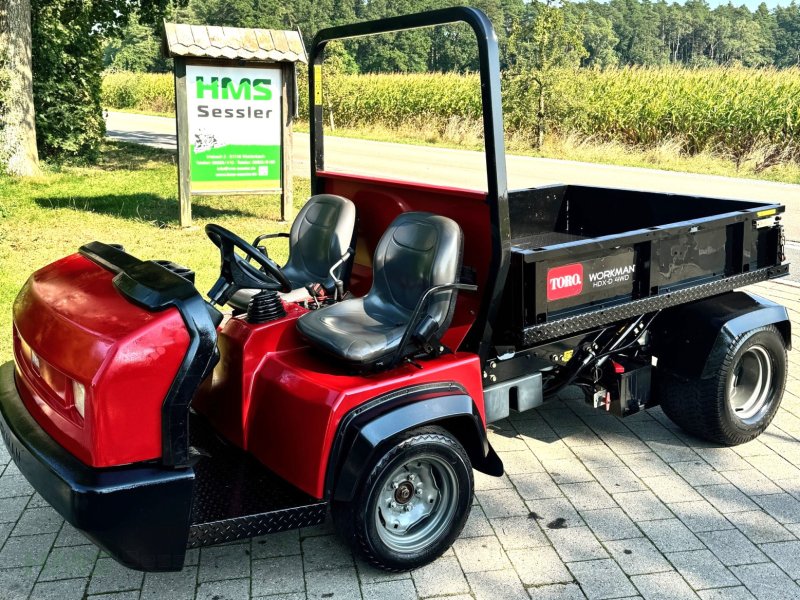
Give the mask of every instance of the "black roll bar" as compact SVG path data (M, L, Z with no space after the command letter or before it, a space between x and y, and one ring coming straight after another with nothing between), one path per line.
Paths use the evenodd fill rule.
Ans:
M323 113L322 90L317 93L316 80L321 74L325 46L331 41L462 22L468 24L475 34L478 47L488 191L487 202L490 208L492 254L486 288L476 320L464 344L464 348L478 353L483 361L487 360L492 341L494 321L504 288L509 265L510 247L510 228L500 80L499 55L496 33L488 17L477 8L455 7L322 29L312 41L309 75L309 121L311 125L310 155L312 194L322 193L316 172L324 170Z

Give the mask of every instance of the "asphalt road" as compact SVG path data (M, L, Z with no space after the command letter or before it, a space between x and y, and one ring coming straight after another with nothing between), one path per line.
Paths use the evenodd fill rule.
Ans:
M507 156L509 187L515 189L558 183L624 188L776 202L786 205L787 211L783 218L787 237L787 256L795 265L800 265L800 185L796 185L754 180L550 159L516 156ZM370 141L329 136L325 139L326 169L476 189L486 188L484 158L481 152ZM166 148L175 148L175 119L109 111L107 121L107 134L109 138ZM309 143L307 134L294 133L294 172L301 175L309 172ZM800 267L790 278L800 282Z

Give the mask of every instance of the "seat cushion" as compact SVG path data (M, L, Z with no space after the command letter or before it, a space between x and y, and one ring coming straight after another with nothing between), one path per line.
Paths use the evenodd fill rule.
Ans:
M396 315L371 310L365 303L366 297L349 300L307 313L298 320L297 325L300 332L309 339L313 340L316 347L350 363L358 365L379 364L382 359L391 357L397 349L406 327L406 323L396 321Z

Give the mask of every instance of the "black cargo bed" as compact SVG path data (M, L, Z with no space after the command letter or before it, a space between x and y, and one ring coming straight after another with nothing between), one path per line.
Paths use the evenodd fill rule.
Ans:
M511 237L511 260L496 343L526 347L662 308L719 294L743 286L787 274L788 266L783 264L783 239L776 219L785 208L777 204L636 191L558 185L509 193Z

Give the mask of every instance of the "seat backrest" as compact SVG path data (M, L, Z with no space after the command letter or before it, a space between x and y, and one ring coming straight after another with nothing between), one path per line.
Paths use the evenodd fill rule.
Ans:
M463 236L459 225L451 219L425 212L408 212L400 215L394 220L378 242L373 259L373 281L371 289L363 301L366 312L392 318L399 324L407 322L419 301L426 291L433 286L458 282L460 275L463 245ZM431 316L439 325L437 335L443 334L451 320L457 291L452 290L435 293L428 302L423 313Z
M334 283L329 274L330 269L342 256L354 242L356 219L355 205L349 200L341 196L328 194L320 194L311 197L299 212L292 225L290 233L288 261L282 270L293 283L304 285L311 282L320 282L327 288L332 287ZM345 277L349 274L343 271L340 275ZM346 271L349 265L343 265Z

